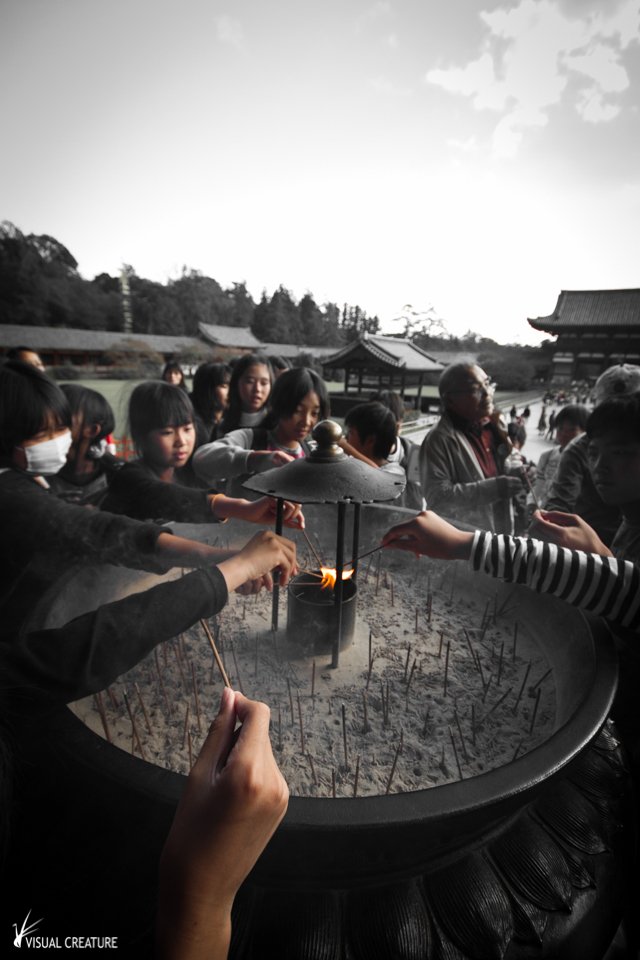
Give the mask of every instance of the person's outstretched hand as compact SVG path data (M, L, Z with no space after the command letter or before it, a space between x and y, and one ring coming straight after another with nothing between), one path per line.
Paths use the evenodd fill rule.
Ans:
M229 593L250 582L251 589L243 588L240 592L255 592L263 586L270 590L273 585L272 570L278 570L280 575L279 584L285 587L291 576L297 572L296 553L295 544L284 537L276 535L272 530L263 530L253 536L244 547L232 557L221 562L218 567L225 579Z
M274 522L276 518L277 501L273 497L265 496L255 501L243 500L237 502L242 505L241 512L237 513L238 518L260 524L269 524ZM283 519L284 525L298 529L304 529L305 521L300 504L284 500L283 505Z
M423 554L438 559L469 559L474 534L459 530L432 511L423 511L413 519L394 526L384 535L382 542L384 547L409 551L417 555Z
M609 548L602 542L594 530L580 516L558 511L547 511L535 510L528 533L532 537L552 543L564 548L607 556L613 555Z
M218 960L227 957L231 927L231 908L238 889L258 859L286 812L288 801L288 787L274 759L269 738L269 708L225 687L219 710L188 779L161 857L159 906L157 924L157 956L162 960ZM235 733L236 722L242 724Z
M214 516L218 519L234 518L258 524L269 524L275 522L277 502L273 497L266 496L253 501L241 498L231 498L219 493L210 497ZM306 525L300 504L284 500L283 505L283 522L287 526L302 530Z
M251 471L255 473L265 472L270 469L281 466L293 461L296 458L282 450L275 450L273 451L253 451L249 454L248 461L248 466Z

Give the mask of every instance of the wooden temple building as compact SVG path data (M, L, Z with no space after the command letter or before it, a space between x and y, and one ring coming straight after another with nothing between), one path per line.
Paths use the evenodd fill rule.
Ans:
M424 385L437 383L444 366L407 339L366 333L322 361L325 379L338 379L337 372L343 370L344 394L347 398L350 392L362 396L368 391L387 389L397 391L404 399L407 388L418 387L414 399L415 409L421 409L421 394Z
M561 291L552 315L527 320L533 328L557 336L549 377L550 382L561 385L577 381L587 381L591 383L608 367L619 363L640 364L640 289L621 289L617 290Z

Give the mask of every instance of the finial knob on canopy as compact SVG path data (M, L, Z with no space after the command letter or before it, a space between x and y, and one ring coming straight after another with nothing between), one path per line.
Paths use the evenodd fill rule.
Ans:
M317 461L323 461L346 456L338 443L343 434L342 428L336 421L326 419L320 422L315 426L312 432L312 436L317 445L316 449L310 454L310 459Z

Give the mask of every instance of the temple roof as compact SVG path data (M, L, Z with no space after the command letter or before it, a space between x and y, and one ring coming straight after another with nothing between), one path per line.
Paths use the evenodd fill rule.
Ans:
M190 336L172 336L91 330L72 328L52 327L12 324L0 324L0 346L6 349L22 345L37 351L58 350L73 352L91 352L115 350L125 352L140 352L141 348L147 348L163 354L175 354L197 347L202 348L202 341Z
M205 340L218 346L223 347L250 349L256 352L262 352L260 341L256 338L248 327L243 327L213 324L200 322L198 326L201 334Z
M368 362L374 366L415 373L430 372L440 372L444 366L407 339L364 334L359 339L348 344L340 350L324 359L323 365L327 367L340 367L350 364L363 365Z
M613 328L624 328L637 327L640 333L640 289L576 291L561 291L555 309L551 315L528 320L529 324L535 329L557 334L570 329L603 328L607 331Z

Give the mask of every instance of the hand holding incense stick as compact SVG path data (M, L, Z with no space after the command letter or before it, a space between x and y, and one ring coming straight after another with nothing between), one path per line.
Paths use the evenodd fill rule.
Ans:
M231 929L230 915L234 897L282 819L287 807L288 789L272 754L268 730L268 707L225 688L222 693L220 710L189 776L161 857L157 933L158 941L173 955L178 955L184 944L183 932L198 929L198 945L207 956L227 956Z
M528 474L526 467L523 466L522 470L522 474L527 485L535 506L536 510L541 510L540 504L536 496Z

